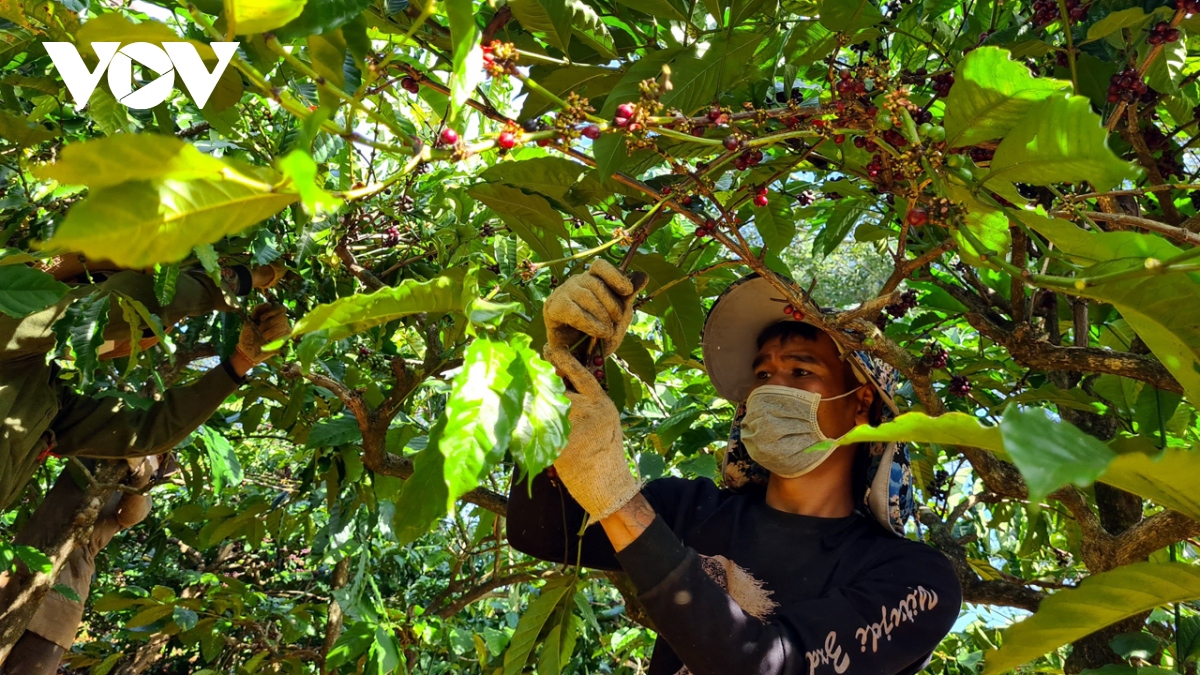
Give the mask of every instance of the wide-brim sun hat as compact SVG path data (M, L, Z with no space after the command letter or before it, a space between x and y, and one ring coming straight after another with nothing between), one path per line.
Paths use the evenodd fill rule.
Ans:
M718 297L706 319L702 336L702 350L705 367L717 394L737 405L721 472L723 485L736 490L750 484L765 484L770 474L752 459L741 442L740 427L747 399L755 383L753 362L758 352L758 336L775 323L797 321L808 323L802 315L784 313L788 302L770 280L752 273L735 282ZM903 537L906 524L915 513L909 453L905 443L868 443L865 455L866 465L855 488L862 501L856 506L860 512L875 519L889 532ZM858 382L872 387L882 402L880 423L891 420L899 411L893 397L899 381L894 368L866 352L847 349L835 339L841 358L849 363Z
M765 329L777 323L796 321L795 316L784 313L788 302L769 280L756 274L751 274L733 283L717 300L708 314L702 334L702 348L704 363L712 384L720 396L732 402L741 403L746 400L755 383L753 361L758 352L757 339ZM870 384L894 414L899 412L890 391L876 379L871 367L854 356L861 353L848 350L839 342L834 340L843 359L849 362L856 379L862 384ZM799 321L808 323L802 316Z

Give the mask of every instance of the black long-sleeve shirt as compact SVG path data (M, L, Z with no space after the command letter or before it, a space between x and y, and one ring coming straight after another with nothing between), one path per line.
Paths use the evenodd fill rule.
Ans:
M659 632L649 671L650 675L686 675L795 674L906 675L920 671L957 618L961 603L961 589L947 558L930 547L886 533L879 525L858 514L842 518L818 518L781 512L766 505L763 491L741 494L719 489L711 481L665 478L647 483L642 492L658 515L652 525L620 553L615 553L601 527L589 527L583 537L580 561L586 567L628 572ZM534 479L531 495L525 482L513 480L508 511L508 536L512 547L540 559L574 564L580 542L576 534L587 515L565 490L543 474Z

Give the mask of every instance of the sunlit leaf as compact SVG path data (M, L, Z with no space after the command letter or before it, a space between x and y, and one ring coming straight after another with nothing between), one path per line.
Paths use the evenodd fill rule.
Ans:
M1107 190L1119 182L1135 175L1133 165L1117 158L1107 146L1106 135L1099 116L1093 110L1087 98L1058 93L1050 96L1027 110L1017 125L1004 137L991 161L990 172L983 181L1003 177L1007 181L1044 185L1067 182L1089 181L1096 190Z
M955 70L954 84L946 101L945 123L947 147L966 146L1005 136L1015 127L1032 107L1055 92L1069 91L1071 83L1048 78L1033 77L1025 64L1012 61L1007 50L986 46L972 51L961 60Z
M238 35L244 35L267 32L281 27L299 16L305 7L305 0L225 0L225 15L235 28Z
M237 233L274 215L298 199L295 194L261 189L238 180L207 179L183 180L166 178L153 181L131 181L108 187L91 190L87 198L73 207L47 246L82 252L95 259L108 259L125 267L138 268L182 260L198 245L212 243L227 235Z
M1135 563L1114 570L1092 575L1084 580L1078 588L1058 591L1042 601L1037 613L1006 630L1002 647L986 653L984 675L1003 673L1120 620L1174 602L1184 602L1200 599L1200 567L1182 563Z

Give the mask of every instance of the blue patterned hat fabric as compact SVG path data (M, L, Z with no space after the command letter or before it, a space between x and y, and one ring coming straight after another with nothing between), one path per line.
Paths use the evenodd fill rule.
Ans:
M720 296L710 312L705 324L703 345L705 365L719 394L738 404L736 410L722 467L722 482L725 487L737 489L750 485L767 483L770 473L752 459L741 441L741 421L745 414L745 402L753 376L750 364L757 349L757 337L767 327L779 322L782 306L776 290L758 275L750 275L734 283ZM875 518L886 530L903 537L905 526L915 513L909 452L906 444L875 442L864 448L866 470L857 472L865 484L855 486L855 495L863 495L857 509L865 515ZM864 351L843 353L843 358L850 359L856 377L862 382L872 384L883 401L880 423L892 420L897 412L893 397L899 383L898 373L889 365Z

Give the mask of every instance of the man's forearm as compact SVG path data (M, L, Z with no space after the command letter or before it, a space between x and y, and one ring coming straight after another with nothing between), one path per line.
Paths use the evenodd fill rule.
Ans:
M616 551L620 552L638 538L650 525L656 517L655 511L642 494L638 493L617 511L610 516L601 520L600 523Z

